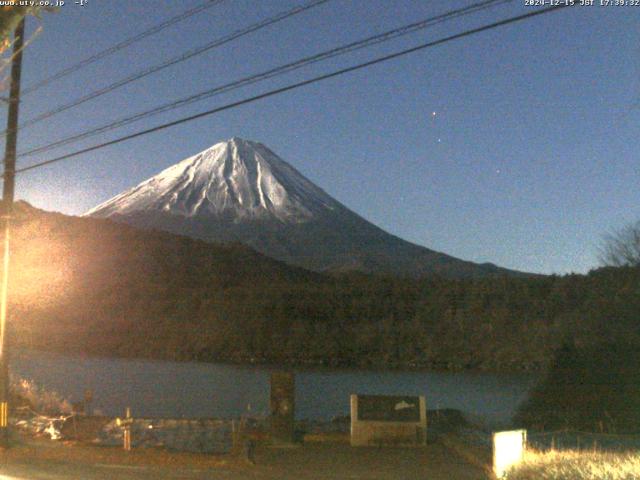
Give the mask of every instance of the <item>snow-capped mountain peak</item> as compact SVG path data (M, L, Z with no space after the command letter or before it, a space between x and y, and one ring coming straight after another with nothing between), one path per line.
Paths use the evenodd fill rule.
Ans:
M241 242L270 257L316 271L333 270L341 271L356 270L421 277L435 273L442 276L467 277L507 274L518 274L489 265L477 265L405 241L382 230L335 200L262 144L234 137L211 147L170 167L135 187L94 208L85 215L97 217L106 217L144 229L158 229L211 242Z
M252 219L275 219L287 223L297 223L306 221L322 210L333 210L338 205L336 201L261 143L234 137L217 144L168 168L133 188L120 194L86 213L98 217L125 216L133 213L155 211L186 217L209 217L230 219L237 221Z

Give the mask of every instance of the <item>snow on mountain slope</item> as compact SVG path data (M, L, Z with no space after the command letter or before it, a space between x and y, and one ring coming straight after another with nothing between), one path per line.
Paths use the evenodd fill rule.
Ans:
M488 264L478 265L405 241L382 230L332 198L262 144L237 138L232 138L184 160L129 190L94 208L84 215L109 218L145 229L159 229L212 242L241 242L270 257L312 270L354 270L421 277L435 274L452 277L467 277L520 274Z
M323 210L331 210L339 206L337 202L262 144L234 137L228 141L221 142L202 152L166 169L154 177L92 209L86 215L99 217L122 216L142 211L154 211L189 217L231 218L238 222L251 219L275 219L287 223L297 223L306 221Z

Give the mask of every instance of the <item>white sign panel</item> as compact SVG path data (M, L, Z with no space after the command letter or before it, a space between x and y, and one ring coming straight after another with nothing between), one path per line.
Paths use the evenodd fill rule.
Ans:
M493 466L494 472L497 478L503 478L509 468L518 464L523 460L524 453L526 446L526 430L515 430L511 431L497 432L493 434Z

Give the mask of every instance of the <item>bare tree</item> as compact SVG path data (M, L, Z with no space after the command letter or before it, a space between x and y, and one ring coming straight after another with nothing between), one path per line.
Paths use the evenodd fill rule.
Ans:
M5 72L9 70L14 56L16 52L11 50L13 32L22 19L28 15L34 16L40 18L40 13L44 11L53 12L57 11L57 7L25 6L2 6L0 9L0 93L8 89L9 74ZM23 48L26 48L39 34L42 30L41 24L35 30L28 39L23 40ZM0 96L0 100L7 102L6 98Z
M10 44L10 37L20 21L27 15L32 14L37 14L39 7L5 6L0 7L0 45L2 50L6 50Z
M602 245L600 249L599 258L601 263L606 266L640 266L640 221L638 221L606 235L604 237Z

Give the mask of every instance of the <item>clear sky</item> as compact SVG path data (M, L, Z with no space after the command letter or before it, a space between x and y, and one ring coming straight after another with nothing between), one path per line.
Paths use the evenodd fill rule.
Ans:
M168 166L219 141L237 136L262 142L345 205L387 231L418 244L468 260L541 273L585 272L597 265L597 247L604 233L640 218L640 7L592 6L567 9L449 43L382 64L20 175L16 195L43 209L79 214ZM472 3L467 0L334 0L139 81L20 132L19 151L35 147L196 92L373 34ZM142 69L303 2L299 0L228 0L22 99L21 120L26 120ZM90 0L83 8L68 0L58 13L43 15L41 21L29 18L28 33L41 24L43 30L24 53L23 86L27 86L57 71L194 6L205 0ZM62 149L18 160L22 166L328 71L536 8L517 0L507 5L448 22L415 34L149 119Z

